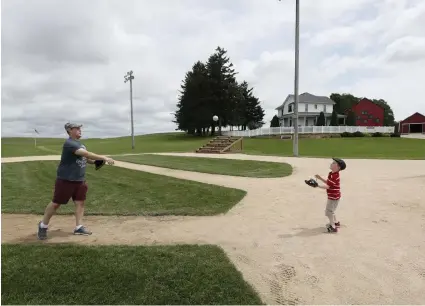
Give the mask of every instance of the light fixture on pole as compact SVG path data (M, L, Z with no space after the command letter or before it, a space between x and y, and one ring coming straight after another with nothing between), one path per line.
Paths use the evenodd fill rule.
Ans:
M213 121L215 122L219 121L219 134L221 137L221 118L220 118L216 115L213 116Z
M131 115L131 127L132 145L132 149L136 148L135 147L134 132L133 112L133 107L132 88L132 81L134 78L133 71L129 71L124 77L124 83L127 83L125 82L130 81L130 97Z

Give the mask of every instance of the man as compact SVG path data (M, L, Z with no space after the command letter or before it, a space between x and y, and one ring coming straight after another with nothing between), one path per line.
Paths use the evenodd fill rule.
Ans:
M71 123L65 123L65 129L69 137L65 142L63 146L60 162L57 169L57 176L54 189L53 199L46 207L43 219L38 225L38 237L41 241L47 238L47 231L50 220L60 206L67 204L71 197L75 204L75 210L76 226L74 230L74 234L79 235L91 235L92 233L82 224L82 220L84 213L84 208L88 187L85 180L86 164L94 164L95 160L103 160L110 165L114 165L114 160L108 157L100 155L87 151L85 146L79 140L81 137L81 129L82 125Z

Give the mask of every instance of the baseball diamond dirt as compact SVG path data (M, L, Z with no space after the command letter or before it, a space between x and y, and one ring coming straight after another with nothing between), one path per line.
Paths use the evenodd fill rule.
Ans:
M341 231L336 234L326 234L325 225L327 220L324 214L326 196L324 190L308 187L303 181L316 173L326 175L331 160L314 158L291 158L242 155L234 154L216 156L187 153L176 155L286 162L294 167L293 175L283 178L264 179L222 176L167 169L120 162L116 162L116 166L246 190L248 195L226 214L212 217L109 217L89 216L84 219L94 233L91 237L72 236L73 216L56 216L52 220L49 243L110 244L148 245L189 243L198 244L216 244L222 247L247 281L254 286L266 304L423 304L425 300L425 217L425 161L347 159L347 169L341 173L342 198L336 214L341 222ZM2 243L23 243L36 241L35 230L41 216L2 214ZM2 162L15 162L31 160L58 160L59 156L3 158Z

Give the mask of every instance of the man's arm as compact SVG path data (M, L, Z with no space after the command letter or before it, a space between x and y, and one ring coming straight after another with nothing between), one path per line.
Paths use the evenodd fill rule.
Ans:
M95 162L95 160L90 159L86 159L87 163L90 164L94 164Z
M85 157L89 160L103 160L107 162L108 164L112 164L114 163L113 159L106 156L100 155L98 155L92 152L90 152L82 148L80 148L74 152L74 154Z

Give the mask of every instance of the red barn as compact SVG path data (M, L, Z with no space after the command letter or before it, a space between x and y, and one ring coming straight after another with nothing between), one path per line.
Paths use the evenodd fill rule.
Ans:
M421 133L425 133L425 116L417 112L402 121L399 122L399 128L400 134Z
M355 113L356 119L356 126L383 126L384 116L384 109L380 106L374 103L370 100L366 98L363 98L356 104L352 107L352 111Z

